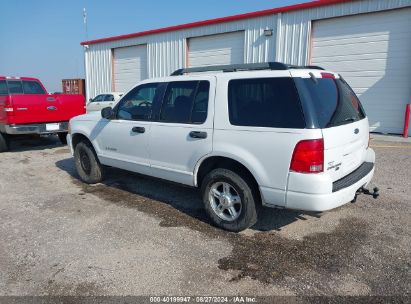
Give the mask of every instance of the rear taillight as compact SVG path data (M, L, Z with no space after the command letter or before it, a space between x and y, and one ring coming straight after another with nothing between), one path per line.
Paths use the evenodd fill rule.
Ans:
M5 111L7 116L11 116L14 115L14 110L11 100L10 96L8 99L7 97L4 105L4 111Z
M322 78L330 78L335 79L335 78L334 74L330 73L322 72L321 74Z
M316 139L312 140L305 140L298 142L294 149L294 150L291 162L290 171L298 172L303 173L316 173L323 172L324 166L324 143L323 139Z

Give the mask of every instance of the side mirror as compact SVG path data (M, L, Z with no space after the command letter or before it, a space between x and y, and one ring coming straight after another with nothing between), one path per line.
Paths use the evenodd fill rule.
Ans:
M94 100L91 98L89 98L89 102L92 102Z
M106 107L101 110L101 114L102 118L108 119L109 120L113 118L114 114L114 112L112 108L110 107Z

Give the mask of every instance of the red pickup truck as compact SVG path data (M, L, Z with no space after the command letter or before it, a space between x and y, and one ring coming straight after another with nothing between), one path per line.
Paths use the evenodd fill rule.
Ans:
M62 143L66 143L66 135L68 131L68 121L73 117L85 113L85 98L81 95L49 94L39 80L35 78L23 77L8 77L0 76L0 152L8 150L9 139L14 135L21 134L58 134Z

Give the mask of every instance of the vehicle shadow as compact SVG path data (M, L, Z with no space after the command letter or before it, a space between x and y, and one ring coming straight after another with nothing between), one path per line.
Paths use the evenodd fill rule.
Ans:
M112 189L117 189L125 191L131 202L137 195L148 199L152 199L168 205L189 216L205 223L210 224L203 208L203 204L198 190L194 188L189 187L163 180L115 168L107 168L105 180L101 184ZM279 230L283 227L299 220L305 220L304 216L301 212L268 208L259 206L257 209L258 217L258 221L251 229L257 231L264 231ZM67 172L75 181L82 183L79 178L76 171L73 158L56 161L56 166L60 169ZM99 192L92 192L98 196Z
M31 151L48 149L60 146L63 147L63 146L57 136L53 135L46 136L30 135L18 135L20 136L15 136L10 140L9 149L10 152L18 152Z

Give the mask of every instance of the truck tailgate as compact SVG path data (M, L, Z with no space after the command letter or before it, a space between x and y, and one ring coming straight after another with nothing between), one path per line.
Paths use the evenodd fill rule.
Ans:
M86 113L85 112L85 98L81 95L65 95L61 94L49 95L32 95L16 94L10 96L13 109L13 115L10 115L8 120L10 124L25 124L34 123L69 121L72 117Z

